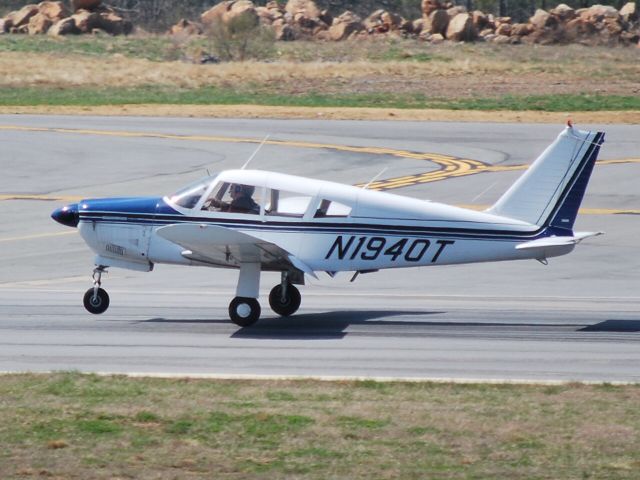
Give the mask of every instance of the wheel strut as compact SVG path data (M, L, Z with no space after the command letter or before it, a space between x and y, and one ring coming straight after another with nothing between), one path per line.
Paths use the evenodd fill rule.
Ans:
M94 301L97 300L98 295L98 291L101 286L101 278L103 273L108 273L106 269L109 267L100 265L93 270L92 279L93 277L93 296L92 298Z

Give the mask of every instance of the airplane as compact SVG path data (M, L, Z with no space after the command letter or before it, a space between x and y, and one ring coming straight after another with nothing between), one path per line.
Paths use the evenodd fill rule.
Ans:
M579 242L603 232L573 232L573 226L605 133L577 130L569 121L566 127L495 204L483 212L331 182L266 171L241 169L222 171L199 180L168 196L88 199L55 210L51 216L57 222L77 229L88 246L96 254L92 288L86 291L83 301L85 308L93 314L102 314L109 307L109 296L101 286L101 275L110 267L150 272L156 263L239 269L239 274L235 296L229 306L230 320L242 327L253 325L260 317L259 288L261 271L281 272L281 281L270 292L268 302L273 311L282 316L294 315L301 303L301 295L296 285L304 285L306 275L316 278L318 273L354 272L354 276L384 269L530 259L546 264L548 258L569 254Z

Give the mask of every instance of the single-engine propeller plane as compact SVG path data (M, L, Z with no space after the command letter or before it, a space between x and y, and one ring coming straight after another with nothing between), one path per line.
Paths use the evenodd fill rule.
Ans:
M228 307L231 320L242 327L252 325L260 318L259 287L261 271L281 271L281 282L270 291L269 304L278 315L287 316L297 311L302 300L296 285L304 284L304 276L326 271L330 275L344 271L359 273L384 269L510 260L535 259L545 264L548 258L568 254L581 240L599 233L573 231L574 223L605 133L578 130L569 123L556 139L494 205L482 212L335 183L258 170L230 170L209 176L165 197L89 199L55 210L51 216L59 223L77 228L85 242L96 254L93 286L84 294L84 305L89 312L99 315L109 307L109 296L101 286L101 275L109 266L150 272L157 263L240 269L236 295Z

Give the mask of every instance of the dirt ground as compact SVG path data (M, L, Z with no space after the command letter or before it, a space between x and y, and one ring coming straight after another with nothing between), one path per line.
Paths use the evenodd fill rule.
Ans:
M205 66L182 61L156 61L117 54L97 56L60 51L56 53L0 51L0 88L12 90L24 87L49 89L100 88L136 88L150 85L179 90L213 87L243 93L290 96L294 97L314 92L342 95L376 94L397 97L417 95L445 100L564 94L640 95L640 48L614 48L571 46L507 46L450 44L426 47L422 42L295 42L278 47L283 50L280 58L273 62L247 61ZM0 107L0 113L36 114L111 115L246 118L311 118L318 119L513 122L564 123L569 117L576 123L640 123L640 111L606 112L472 111L420 109L279 107L246 105L151 105L137 104L93 107L12 106ZM429 61L411 61L426 55Z
M0 107L0 114L43 114L50 115L151 116L220 118L276 118L280 119L377 120L472 122L539 123L564 123L569 119L578 124L640 124L640 111L608 112L588 112L568 113L525 111L471 111L412 109L356 108L328 108L282 107L245 105L123 105L118 106L74 107L32 106Z

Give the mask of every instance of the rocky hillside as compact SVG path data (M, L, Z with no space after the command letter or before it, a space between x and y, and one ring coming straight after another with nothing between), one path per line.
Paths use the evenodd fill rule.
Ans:
M133 25L117 13L113 8L102 4L100 0L71 0L72 11L68 9L62 1L44 1L38 4L27 5L18 10L11 12L4 18L0 18L0 33L27 34L31 35L48 34L53 36L75 34L93 34L104 33L113 35L128 34L132 32Z
M326 9L322 9L312 0L288 0L286 4L270 1L264 6L258 6L250 0L225 0L202 13L199 19L182 19L169 30L170 35L202 35L218 23L229 23L239 16L248 17L258 24L272 28L277 40L288 41L301 39L331 41L378 36L414 37L432 43L448 41L461 42L483 41L504 44L533 43L537 44L578 43L589 45L640 45L640 24L635 2L628 2L618 10L612 6L594 5L588 8L574 9L563 3L548 11L539 9L525 22L517 23L510 17L500 17L477 10L469 11L464 7L440 0L421 0L421 18L407 19L392 11L379 9L364 17L348 10L336 15ZM103 4L100 0L72 0L72 12L60 1L48 1L26 6L10 13L0 21L0 33L61 35L104 32L114 35L131 33L134 26L113 8Z
M265 6L256 6L249 0L226 0L201 14L199 21L183 19L170 30L170 34L200 34L217 22L227 23L241 15L254 17L257 23L272 27L278 40L312 39L338 41L350 38L364 38L377 35L393 35L405 37L416 37L435 44L444 41L483 41L506 44L529 43L545 44L558 43L580 43L588 45L637 45L640 40L640 25L634 1L627 3L619 10L609 6L597 5L576 10L562 3L548 12L540 9L524 23L514 23L510 17L498 17L478 11L469 12L465 7L438 0L422 0L422 16L417 19L407 19L393 12L380 9L363 18L348 10L334 17L328 10L322 10L311 0L290 0L284 5L271 1Z

